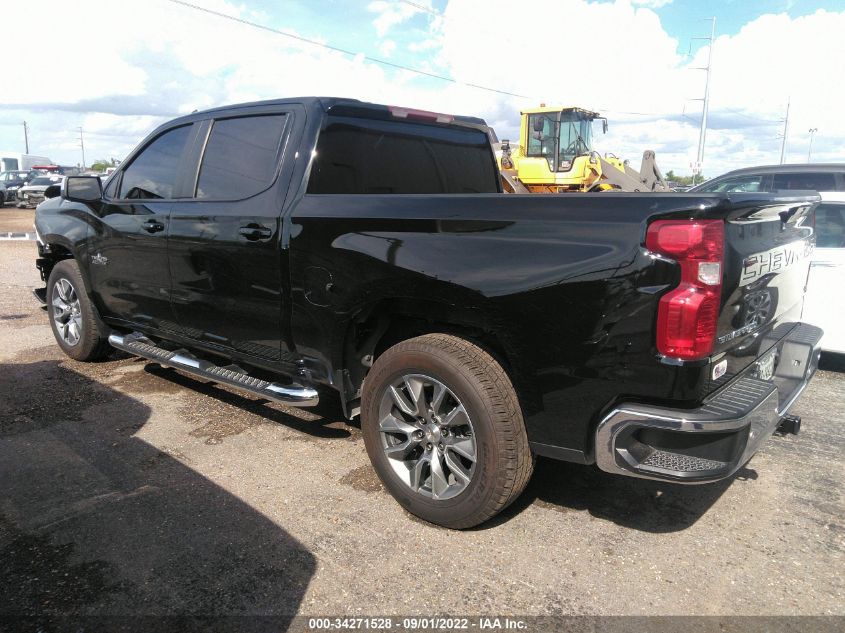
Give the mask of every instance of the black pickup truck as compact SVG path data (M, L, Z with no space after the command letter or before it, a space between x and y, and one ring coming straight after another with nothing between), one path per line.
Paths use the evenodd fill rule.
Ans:
M461 529L484 522L512 502L526 486L537 455L597 466L610 473L676 482L711 482L734 474L776 429L797 431L799 420L786 414L817 368L821 330L798 322L814 238L811 218L818 196L790 194L503 194L487 127L482 120L331 98L304 98L253 103L195 113L163 125L140 144L104 184L98 178L68 177L59 195L39 205L36 216L40 270L47 287L35 292L46 303L57 342L67 355L83 362L100 358L111 346L167 366L295 406L314 406L322 386L336 389L349 419L360 414L366 449L387 490L409 511L434 523Z

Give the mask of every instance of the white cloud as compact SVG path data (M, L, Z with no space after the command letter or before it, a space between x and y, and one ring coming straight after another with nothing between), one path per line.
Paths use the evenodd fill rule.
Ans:
M425 2L421 0L412 4L406 3L401 3L390 0L374 0L367 5L367 10L378 15L373 22L379 37L384 37L393 27L397 26L410 19L425 10L418 8L426 6Z
M785 14L762 16L746 25L736 35L717 37L714 49L714 68L711 86L712 108L742 112L749 123L762 119L775 122L785 116L787 100L791 99L787 160L804 162L809 142L808 128L816 127L828 138L819 145L814 144L814 155L816 159L845 161L845 121L840 115L840 105L845 99L845 86L840 78L845 76L845 11L837 13L820 10L813 14L792 19ZM766 140L772 149L766 160L775 162L779 155L780 141L775 137L783 130L779 124L768 126L760 141ZM744 156L730 157L724 159L737 164L744 162ZM733 152L745 150L740 139ZM703 58L703 53L691 64L699 65ZM716 155L708 147L708 155Z
M379 46L379 51L383 57L390 57L396 49L397 45L395 41L390 39L388 39L381 42Z
M410 42L407 47L410 52L422 52L431 50L437 48L441 45L441 40L437 38L430 38L417 42Z
M695 152L698 136L694 99L703 91L703 73L688 68L701 65L703 52L690 61L677 54L679 43L665 32L657 14L645 6L655 7L661 0L598 2L578 0L535 0L530 13L544 18L530 38L515 19L511 0L451 0L440 18L409 4L383 0L370 1L378 42L362 42L358 49L378 48L380 57L393 55L399 46L417 55L416 67L454 78L458 83L443 82L383 66L158 0L122 4L119 14L61 0L44 0L38 5L52 17L38 28L41 41L62 42L62 57L71 61L46 77L31 64L6 64L4 106L0 106L0 147L18 143L20 119L30 120L34 151L68 163L78 161L76 126L86 128L87 157L122 156L155 125L180 113L240 101L309 94L329 94L485 117L501 136L515 137L519 109L540 101L598 109L610 117L610 134L599 139L599 149L621 154L637 166L643 149L656 149L662 169L686 173ZM837 79L845 74L845 13L819 12L793 20L786 15L762 15L734 35L716 39L705 172L711 175L737 166L776 162L779 157L778 121L791 94L790 160L806 160L809 127L818 127L813 159L845 161L845 123L837 113L845 97L845 85ZM215 0L194 0L211 9L247 19L256 19L248 5ZM7 29L3 39L6 50L30 50L32 36L23 29ZM410 19L426 14L414 27L429 30L408 44L403 36ZM468 87L459 82L487 86L529 97L524 99ZM545 28L549 25L578 25L572 28ZM14 7L7 20L15 23ZM320 23L308 32L321 32Z
M631 0L633 5L641 6L647 8L653 9L657 9L667 5L671 4L673 0Z

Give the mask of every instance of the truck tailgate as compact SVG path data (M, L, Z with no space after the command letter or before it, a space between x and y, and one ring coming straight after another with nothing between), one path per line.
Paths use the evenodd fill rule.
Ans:
M812 224L812 213L818 200L818 195L760 196L756 200L751 194L729 196L735 210L726 217L722 297L713 356L727 355L726 379L736 374L763 355L799 321L811 256L815 243Z

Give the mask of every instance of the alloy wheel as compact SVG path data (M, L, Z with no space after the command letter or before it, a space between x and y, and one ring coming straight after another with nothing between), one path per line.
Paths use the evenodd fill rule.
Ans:
M60 278L54 283L51 301L53 313L53 318L57 331L65 343L71 347L78 344L82 333L82 317L78 294L71 282L64 278Z
M394 472L414 492L436 500L450 499L462 493L472 481L477 459L476 439L468 412L458 397L439 380L422 374L407 374L392 382L382 396L379 411L379 428L382 447Z

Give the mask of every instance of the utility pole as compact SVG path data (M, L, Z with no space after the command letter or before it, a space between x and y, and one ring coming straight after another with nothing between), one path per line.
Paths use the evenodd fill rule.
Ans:
M808 157L807 162L810 163L811 161L811 157L812 147L814 135L818 130L818 128L811 128L809 129L810 139L809 144Z
M28 125L26 121L24 119L23 124L24 133L25 141L25 153L27 154L29 153L28 134Z
M786 113L784 120L784 125L782 145L781 152L780 160L780 164L784 164L785 151L787 140L789 118L789 114L791 99L790 97L787 104Z
M706 137L707 121L709 109L709 90L712 62L712 58L715 36L716 17L706 18L711 21L711 35L709 37L697 37L691 39L699 39L709 41L707 66L696 69L706 71L706 79L702 113L696 163L693 173L693 185L695 185L697 176L702 170Z
M80 144L82 155L82 169L85 170L85 155L83 135L83 128L78 126Z

